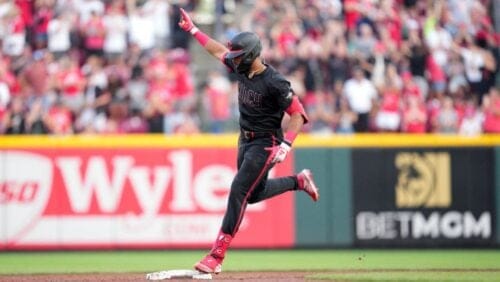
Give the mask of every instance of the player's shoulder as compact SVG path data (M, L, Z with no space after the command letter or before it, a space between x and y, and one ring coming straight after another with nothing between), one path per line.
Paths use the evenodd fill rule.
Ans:
M267 76L274 79L284 79L284 76L277 70L271 65L265 64L267 68L266 71Z
M269 65L265 65L267 66L266 76L266 80L269 82L278 84L285 83L289 83L289 82L283 74L276 70L273 66Z
M286 93L290 92L291 84L286 78L283 74L278 71L273 67L268 65L268 69L266 71L265 82L270 90L275 93Z

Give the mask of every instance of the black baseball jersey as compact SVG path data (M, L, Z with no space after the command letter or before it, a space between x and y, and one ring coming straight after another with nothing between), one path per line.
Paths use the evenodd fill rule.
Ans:
M241 129L248 131L261 132L274 132L281 128L281 123L285 110L291 105L293 94L290 84L286 79L271 66L266 64L267 68L261 73L249 78L244 74L236 72L236 66L232 61L224 56L224 64L229 67L236 77L238 81L238 97L240 117L239 122Z

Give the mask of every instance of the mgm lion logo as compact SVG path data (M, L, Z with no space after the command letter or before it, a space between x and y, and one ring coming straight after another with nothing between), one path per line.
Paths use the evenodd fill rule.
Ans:
M427 208L434 207L448 207L451 203L450 166L450 157L449 153L416 153L404 152L396 155L395 160L395 165L399 172L395 189L396 191L396 206L399 208L408 208L423 207Z

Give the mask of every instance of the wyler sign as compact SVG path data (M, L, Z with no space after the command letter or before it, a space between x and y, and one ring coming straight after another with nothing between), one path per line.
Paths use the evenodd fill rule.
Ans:
M494 243L494 205L493 160L491 148L432 149L404 148L402 149L362 149L353 151L353 198L355 238L356 245L364 247L424 247L440 247L487 246Z
M236 149L224 148L163 149L124 148L114 149L92 148L63 148L59 149L12 149L0 151L0 249L24 249L99 248L104 249L121 248L206 247L212 243L220 227L227 203L227 196L235 173ZM290 247L294 242L293 193L288 193L275 199L249 206L233 246L239 247ZM292 174L292 157L271 171L271 177ZM266 236L262 236L262 230L266 230Z

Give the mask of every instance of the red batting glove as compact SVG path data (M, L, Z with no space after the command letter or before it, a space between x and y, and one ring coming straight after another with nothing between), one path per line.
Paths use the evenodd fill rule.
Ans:
M181 18L178 24L184 31L189 32L193 34L197 32L198 30L199 29L195 26L187 12L182 8L180 8L181 16Z
M288 153L291 149L291 144L288 143L284 141L285 142L281 142L281 144L276 146L264 148L269 151L270 151L270 156L269 158L271 163L280 163L284 161Z

